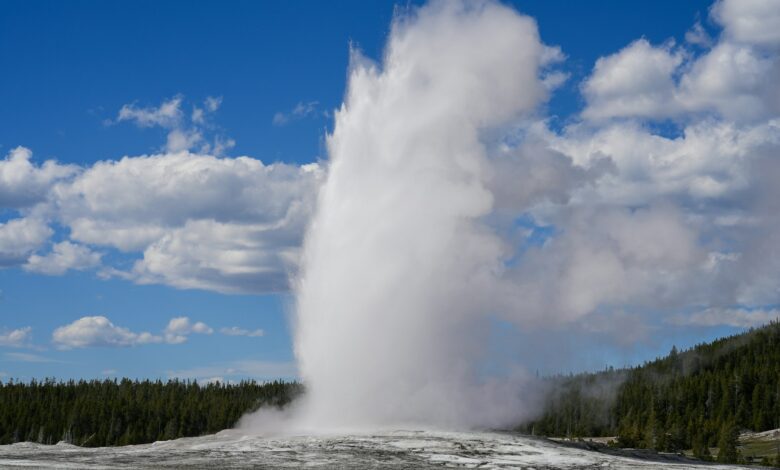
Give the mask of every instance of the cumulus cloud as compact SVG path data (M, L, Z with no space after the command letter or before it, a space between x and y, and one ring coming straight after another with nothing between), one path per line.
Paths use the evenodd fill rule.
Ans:
M60 275L69 270L83 270L95 267L100 264L101 254L92 251L88 248L82 245L72 243L69 241L64 241L54 245L50 253L42 256L35 254L31 256L23 266L25 270L38 273L52 275Z
M595 65L593 73L583 85L582 91L589 104L582 114L587 118L624 117L628 116L659 117L675 114L678 105L673 74L683 61L683 56L678 52L673 51L670 45L654 47L646 39L639 39L616 54L598 59Z
M260 337L264 336L264 330L260 329L250 330L234 326L232 327L224 327L220 329L220 332L225 335L232 336Z
M181 153L137 157L97 163L68 184L60 184L53 190L62 223L70 227L72 240L95 245L109 246L124 251L143 251L143 256L125 276L143 283L163 283L183 288L198 288L229 292L272 292L286 289L288 275L295 265L304 227L312 210L322 171L318 165L265 164L249 157L222 158L206 155Z
M181 288L196 288L228 293L255 292L277 292L287 290L288 277L297 261L301 231L297 230L291 232L291 227L284 225L280 227L252 224L245 225L221 223L208 220L187 222L183 227L173 230L149 246L144 252L143 259L136 262L129 275L140 283L162 283Z
M182 226L189 220L213 220L219 222L243 221L273 224L284 218L291 209L316 183L319 168L315 165L299 167L295 165L279 164L266 165L261 161L247 157L231 158L219 158L209 155L185 154L161 154L137 157L126 157L118 161L98 162L69 184L56 186L55 194L63 221L74 228L74 238L89 243L107 243L123 250L138 249L159 238L160 229Z
M780 44L780 13L776 0L719 0L712 9L714 19L724 27L724 33L729 39L739 42L763 46L776 47Z
M752 46L728 42L720 42L690 66L690 70L681 77L680 84L680 99L683 106L693 111L714 111L728 119L740 122L761 120L775 115L780 109L780 92L775 85L780 79L780 56L773 54L768 55Z
M8 331L7 329L0 330L0 346L11 347L23 347L27 345L31 337L32 327L25 327Z
M70 324L55 329L52 336L53 343L60 349L66 349L92 347L125 347L151 343L157 343L162 342L163 338L147 332L135 333L126 328L114 325L109 319L103 316L87 316L79 319Z
M584 188L577 199L595 198L602 202L641 205L652 199L667 196L681 199L694 199L702 203L716 203L728 195L734 195L748 187L751 176L750 159L776 140L777 123L772 121L748 127L739 126L729 122L705 119L682 128L680 136L670 137L654 133L649 127L633 122L617 122L594 129L586 126L572 126L562 134L545 134L548 141L553 148L571 158L577 165L588 166L606 159L614 165L614 171L607 173L597 185Z
M130 270L107 265L101 272L104 276L117 276L143 283L162 283L182 288L195 288L229 292L275 292L287 289L288 275L295 270L304 227L309 219L324 170L317 164L294 165L281 163L267 164L249 157L227 158L183 151L103 161L68 172L68 176L51 180L40 202L31 208L27 216L0 223L0 266L23 266L28 271L56 275L71 269L86 269L100 266L101 254L95 247L111 248L127 253L138 253L143 256ZM39 252L53 234L52 223L57 223L69 229L69 239L54 244L50 252L45 254Z
M780 79L780 27L780 15L775 0L721 0L712 8L712 18L723 27L723 32L716 42L712 42L698 22L686 35L687 41L707 49L699 55L670 44L654 46L644 39L640 39L615 54L597 60L592 74L583 85L583 93L588 103L582 115L588 119L596 119L628 117L662 119L669 118L690 119L689 113L713 113L737 122L755 122L776 115L780 109L780 92L776 84Z
M13 219L5 223L0 223L0 267L6 267L20 264L25 262L32 252L44 244L53 233L53 230L42 220L37 218L25 217L26 218Z
M58 180L71 176L78 171L75 165L62 165L53 160L48 160L39 166L32 163L32 152L24 147L17 147L8 153L6 157L0 161L0 208L6 208L17 209L29 206L44 200L51 185Z
M171 319L164 331L165 341L172 344L178 344L186 342L188 335L195 333L200 334L213 334L213 329L204 323L199 321L194 323L186 316L176 317Z
M79 319L70 324L57 328L52 335L53 342L59 349L66 349L92 347L126 347L154 343L182 344L187 341L189 335L194 334L210 335L215 331L206 324L200 321L194 322L186 316L172 318L159 336L148 332L135 333L127 328L114 325L109 319L103 316L87 316Z
M658 203L674 208L694 236L700 251L691 264L670 278L666 270L656 273L683 287L659 297L656 310L676 318L675 308L696 312L695 305L713 305L712 309L694 314L701 321L727 312L738 319L751 311L754 318L761 318L762 306L776 304L779 298L780 263L773 261L780 232L776 200L780 195L774 182L780 174L776 158L780 153L780 109L776 84L780 75L778 50L765 26L777 16L763 10L765 2L737 2L725 0L713 7L713 19L724 27L720 35L698 55L685 50L636 42L616 54L600 60L600 64L622 64L627 75L639 74L641 66L624 59L627 54L638 58L645 54L666 55L667 62L655 65L659 82L664 77L664 94L670 101L656 111L637 107L623 113L643 91L607 87L605 93L586 94L609 77L607 68L597 66L582 88L589 103L583 113L584 122L569 125L561 132L539 132L555 150L571 158L574 164L586 167L607 158L615 169L594 183L575 190L567 213L617 206L644 208ZM534 208L536 216L555 224L563 234L561 241L571 235L573 218L546 208ZM673 117L679 126L678 136L663 135L654 130L652 120ZM596 232L596 227L577 226L576 233ZM642 306L642 296L638 295L630 307ZM724 320L724 324L745 326L746 322ZM743 26L749 23L756 27L755 36ZM683 62L669 62L676 54ZM620 282L630 283L631 275ZM561 240L550 240L551 247Z

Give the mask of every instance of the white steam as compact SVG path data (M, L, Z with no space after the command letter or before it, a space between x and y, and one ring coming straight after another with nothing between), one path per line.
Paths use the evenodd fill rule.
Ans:
M383 64L377 66L354 52L345 103L336 114L334 133L328 137L329 172L319 197L318 209L304 244L303 268L297 286L296 350L302 379L308 391L301 413L304 427L329 428L406 425L453 426L493 426L516 422L522 411L517 383L501 385L478 378L477 365L487 339L490 309L488 294L502 270L506 250L501 239L482 221L494 210L494 194L489 187L495 176L482 135L532 110L546 97L539 74L551 51L540 42L535 21L494 3L436 2L394 22Z
M647 63L657 78L680 68L702 76L732 76L708 65L737 35L728 24L716 44L698 56L637 42L597 64L582 88L587 104L579 119L557 132L547 127L542 107L550 90L566 75L550 66L563 59L561 51L542 44L534 21L494 2L439 1L395 19L381 65L353 54L345 103L335 114L335 129L328 139L328 170L304 244L301 269L293 283L296 296L295 348L307 394L286 420L297 430L319 430L410 426L445 427L497 427L516 424L536 409L522 370L500 378L487 374L523 359L542 365L589 335L631 346L659 327L684 324L682 313L722 324L756 321L776 311L780 265L777 250L778 113L773 106L749 115L737 108L705 106L705 102L732 103L730 87L718 98L692 94L694 75L651 82L623 78L647 75ZM684 115L688 120L680 137L658 136L642 121ZM763 85L749 90L757 100L773 104ZM748 2L731 2L742 14L756 16ZM762 41L761 49L776 65L778 58ZM658 96L666 97L668 106L657 108ZM566 342L550 340L566 332ZM511 331L514 343L501 339Z

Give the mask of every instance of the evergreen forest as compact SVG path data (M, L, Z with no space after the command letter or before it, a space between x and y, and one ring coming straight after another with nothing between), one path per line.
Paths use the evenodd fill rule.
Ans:
M52 444L62 441L77 445L92 447L148 443L156 441L210 434L234 426L242 415L263 406L283 407L302 391L299 384L276 381L262 384L252 381L243 381L237 384L213 383L202 385L194 381L135 381L124 379L116 380L70 381L64 382L51 380L24 382L0 382L0 445L24 441Z
M674 347L668 356L632 368L547 378L550 390L543 414L536 420L521 426L520 430L538 435L564 437L615 436L614 446L651 449L663 452L688 452L698 458L726 462L747 462L740 454L738 439L741 433L748 431L759 432L780 428L780 323L774 322L764 327L697 346L681 353ZM780 449L773 459L779 464ZM776 463L771 459L764 459L763 463Z

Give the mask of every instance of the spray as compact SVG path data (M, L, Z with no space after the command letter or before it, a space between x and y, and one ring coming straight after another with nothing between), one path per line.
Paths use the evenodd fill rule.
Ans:
M383 63L376 65L353 50L345 102L335 114L335 128L327 140L329 160L328 177L319 195L318 209L306 237L301 271L296 282L295 350L307 395L295 413L298 424L309 429L351 429L408 426L445 427L493 427L515 422L523 412L519 385L513 381L492 381L480 377L478 363L486 348L491 288L503 270L507 247L483 220L493 211L492 170L483 135L533 110L546 96L538 74L547 49L541 44L534 20L493 2L435 2L394 20Z

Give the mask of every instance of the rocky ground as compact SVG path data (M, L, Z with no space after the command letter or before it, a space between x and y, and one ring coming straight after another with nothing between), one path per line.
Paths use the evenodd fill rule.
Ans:
M598 468L625 469L648 468L692 469L704 467L677 456L667 457L638 452L605 450L601 444L557 443L549 440L505 433L481 433L414 431L400 431L371 434L270 437L246 435L235 431L226 431L216 435L182 439L145 445L104 448L82 448L65 444L50 446L28 443L0 446L0 467L51 468L262 468L296 468L303 467L353 469L378 468L402 469L457 468L516 469L593 469ZM739 468L723 466L717 468Z

